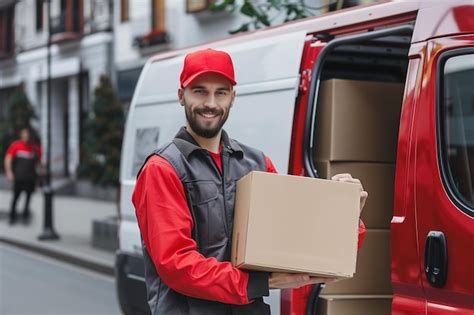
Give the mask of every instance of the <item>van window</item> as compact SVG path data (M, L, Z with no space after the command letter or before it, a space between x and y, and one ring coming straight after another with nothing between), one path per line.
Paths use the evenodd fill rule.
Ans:
M135 137L135 145L133 157L133 161L131 173L133 178L137 177L138 172L148 156L154 149L158 148L159 132L159 127L151 127L149 128L141 128L136 130Z
M472 84L474 81L474 54L471 49L470 53L466 53L448 56L442 59L441 65L440 96L439 102L440 108L439 116L441 144L440 148L446 183L454 198L459 203L471 209L474 209L474 96L474 90Z

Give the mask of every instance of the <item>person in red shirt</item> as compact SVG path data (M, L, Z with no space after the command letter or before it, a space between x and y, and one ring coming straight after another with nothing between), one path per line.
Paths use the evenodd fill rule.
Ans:
M16 205L19 197L24 190L26 196L22 218L24 223L28 223L30 218L30 213L29 205L31 196L35 188L38 173L37 172L40 167L41 169L41 156L42 154L41 145L33 143L30 128L23 128L20 132L20 139L12 143L7 150L7 151L4 161L4 167L8 180L13 181L13 194L9 216L9 221L10 225L15 224L17 219L16 214Z
M139 173L132 198L141 234L145 261L145 272L149 306L152 314L270 314L269 308L261 298L269 294L269 289L294 288L329 281L324 279L301 274L253 272L234 268L230 262L230 242L235 194L235 182L252 170L277 172L271 160L261 152L230 138L222 128L227 119L235 98L233 87L236 83L231 58L227 53L210 49L205 49L186 55L181 76L181 87L178 91L179 102L184 107L187 123L170 143L157 150L147 158ZM347 174L339 174L333 180L361 183ZM361 209L367 197L361 185ZM361 221L359 242L363 239L365 228Z

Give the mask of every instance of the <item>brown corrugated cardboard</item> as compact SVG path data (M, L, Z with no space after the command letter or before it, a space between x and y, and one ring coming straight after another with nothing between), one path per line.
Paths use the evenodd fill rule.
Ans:
M367 230L366 237L362 247L358 253L356 273L354 278L340 281L328 284L324 290L323 288L322 294L392 294L390 264L390 230Z
M403 94L403 85L396 83L387 83L333 79L322 82L317 107L315 134L315 160L320 161L359 161L394 162L396 158L396 150L401 107Z
M322 295L318 300L317 315L386 315L384 314L390 315L391 311L392 295L325 295L327 296Z
M393 211L394 178L395 172L395 165L391 164L379 163L343 162L316 162L315 165L319 175L322 178L329 178L334 175L340 173L349 173L354 177L360 179L364 188L369 194L367 201L361 216L367 228L374 229L389 229Z
M232 247L232 262L234 266L245 269L269 271L304 272L315 275L345 278L352 277L355 270L357 250L360 185L304 177L274 174L261 172L252 172L237 182L237 190L235 208Z

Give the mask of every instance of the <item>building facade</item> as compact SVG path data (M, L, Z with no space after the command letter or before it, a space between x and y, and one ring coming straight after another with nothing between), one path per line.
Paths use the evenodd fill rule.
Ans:
M83 121L87 114L93 91L97 85L102 74L112 76L113 70L112 0L5 0L0 2L0 120L6 117L6 101L18 85L23 84L38 117L37 127L41 136L41 141L44 147L48 145L46 137L47 120L48 38L48 23L51 22L51 64L50 73L52 81L51 96L51 164L53 175L59 177L74 177L78 165ZM51 6L50 19L48 17L48 2Z

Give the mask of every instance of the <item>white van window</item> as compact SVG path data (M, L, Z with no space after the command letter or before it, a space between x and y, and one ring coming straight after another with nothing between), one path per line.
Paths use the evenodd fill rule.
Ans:
M136 177L137 174L144 162L148 155L154 150L158 148L159 134L159 127L151 127L149 128L141 128L136 130L135 137L135 143L133 156L132 173L132 177Z
M441 148L444 161L442 161L445 167L445 176L455 196L465 205L473 209L474 207L474 163L474 90L471 83L474 82L474 54L470 53L450 57L445 61L442 76L442 96L440 100Z

